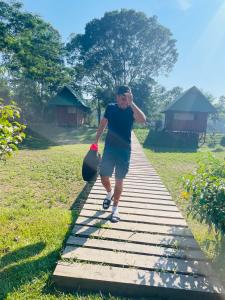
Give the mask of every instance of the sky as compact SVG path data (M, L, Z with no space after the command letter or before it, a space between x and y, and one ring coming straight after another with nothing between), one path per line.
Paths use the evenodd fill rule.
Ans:
M46 21L52 24L53 27L58 30L62 37L63 41L68 41L71 33L84 33L85 25L94 18L102 18L105 12L124 8L144 12L148 17L156 15L160 24L168 28L172 33L177 42L176 44L179 56L177 61L172 71L166 76L158 78L158 82L162 84L169 89L179 85L186 90L194 85L206 92L218 97L225 94L225 0L62 0L20 0L24 5L25 10L39 15Z

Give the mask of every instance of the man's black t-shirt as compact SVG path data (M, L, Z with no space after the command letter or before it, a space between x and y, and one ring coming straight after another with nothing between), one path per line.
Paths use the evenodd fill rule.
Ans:
M131 133L134 121L133 112L130 106L125 109L121 109L117 104L109 104L106 109L104 116L108 121L108 131L105 142L106 146L111 146L121 148L128 148L128 150L131 146Z

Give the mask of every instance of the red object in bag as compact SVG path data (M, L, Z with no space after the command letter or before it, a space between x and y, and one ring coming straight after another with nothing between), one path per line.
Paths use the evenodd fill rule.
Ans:
M90 150L97 151L98 151L98 144L93 144L90 146Z
M85 181L90 182L96 180L97 174L98 176L99 166L101 158L100 154L98 152L98 144L92 144L90 147L90 149L84 158L82 166L82 176L84 180Z

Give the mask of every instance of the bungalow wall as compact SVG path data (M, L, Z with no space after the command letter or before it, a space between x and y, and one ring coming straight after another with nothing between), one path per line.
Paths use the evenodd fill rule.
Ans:
M207 127L207 123L208 113L204 113L196 112L195 113L189 112L167 112L165 115L165 123L164 128L170 131L183 131L202 132L206 132Z
M56 117L57 123L59 126L78 127L84 124L85 123L87 114L83 111L78 108L71 106L57 106L56 109Z

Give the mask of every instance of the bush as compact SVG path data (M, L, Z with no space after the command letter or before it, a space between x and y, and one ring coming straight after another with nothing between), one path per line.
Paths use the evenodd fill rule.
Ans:
M17 120L20 118L20 111L18 107L12 101L10 105L5 105L3 104L3 100L0 99L0 160L6 159L6 158L11 156L13 152L17 150L17 145L22 141L25 136L23 132L25 128L25 126L20 124Z
M186 196L189 200L188 209L188 213L193 215L195 217L201 222L208 224L210 229L214 228L218 232L225 233L225 161L222 161L213 157L212 154L208 154L208 158L199 162L199 165L195 173L185 176L184 181L184 186L186 190Z

